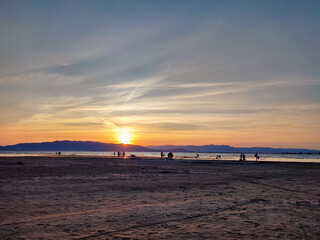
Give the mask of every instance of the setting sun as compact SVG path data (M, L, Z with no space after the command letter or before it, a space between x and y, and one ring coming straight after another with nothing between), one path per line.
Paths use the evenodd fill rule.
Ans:
M130 134L129 129L125 128L124 128L120 130L119 137L118 136L120 143L125 144L130 144L132 138L131 136L131 132Z

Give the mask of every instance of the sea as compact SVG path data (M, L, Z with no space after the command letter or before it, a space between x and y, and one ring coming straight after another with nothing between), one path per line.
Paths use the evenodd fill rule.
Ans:
M320 163L320 154L259 154L260 158L258 161L266 161L289 162L305 162ZM240 159L240 153L198 153L200 157L196 157L196 153L184 152L174 152L174 158L178 159L193 160L230 160L235 161ZM0 151L0 157L3 156L41 156L56 155L56 152L50 151ZM103 156L110 157L117 156L117 152L113 152L73 151L65 151L61 153L64 156ZM133 155L137 157L160 157L160 152L125 152L126 156L129 157ZM246 153L245 155L247 161L257 161L253 153Z

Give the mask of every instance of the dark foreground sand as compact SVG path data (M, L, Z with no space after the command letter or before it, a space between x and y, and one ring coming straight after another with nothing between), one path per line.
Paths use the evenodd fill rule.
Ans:
M94 157L72 157L0 157L0 239L320 239L320 164L310 163L272 163L205 161L201 162L191 161L143 159L109 159Z

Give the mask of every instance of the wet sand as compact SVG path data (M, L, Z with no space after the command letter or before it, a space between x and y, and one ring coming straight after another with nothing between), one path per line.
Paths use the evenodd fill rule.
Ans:
M84 157L76 156L58 157L39 156L35 157L0 157L0 239L320 239L320 163L275 163L216 161L171 160L149 159L117 159L88 156Z

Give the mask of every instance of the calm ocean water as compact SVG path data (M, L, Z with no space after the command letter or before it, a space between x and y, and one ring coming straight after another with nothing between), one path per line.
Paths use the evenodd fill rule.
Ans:
M320 163L320 154L259 154L260 158L259 161L274 161L297 162L313 162ZM217 155L222 156L218 160L239 160L240 153L199 153L199 158L195 158L196 153L180 152L174 152L175 158L184 159L210 160L216 160ZM55 152L49 151L4 151L0 152L0 156L32 156L51 155L55 155ZM82 155L105 156L114 156L114 152L97 152L75 151L66 151L61 153L64 155ZM160 152L126 152L126 156L133 154L138 157L140 156L149 157L147 156L156 157L160 157ZM249 161L255 161L254 154L247 153L245 158Z

